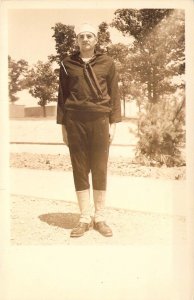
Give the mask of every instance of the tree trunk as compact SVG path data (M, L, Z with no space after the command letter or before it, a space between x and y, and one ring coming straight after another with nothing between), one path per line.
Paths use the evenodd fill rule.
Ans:
M126 115L126 104L125 106L126 102L125 97L123 99L123 112L124 118Z
M155 72L156 74L155 70L155 66L153 66L152 75L152 87L153 95L152 99L153 97L152 101L153 103L157 103L158 99L156 98L158 98L157 93L157 88L156 77Z
M155 87L153 87L153 101L152 101L154 104L158 102L158 99Z
M151 82L149 79L147 83L148 94L148 98L149 102L152 102L152 89Z
M141 107L140 103L142 103L140 101L136 101L138 108L138 117L137 130L137 134L139 138L140 134L139 135L140 131L139 117L140 116L141 112Z
M43 112L43 117L46 117L46 106L44 105L42 106Z

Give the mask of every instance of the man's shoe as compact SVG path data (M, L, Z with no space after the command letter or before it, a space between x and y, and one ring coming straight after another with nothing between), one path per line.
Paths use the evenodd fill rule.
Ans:
M106 237L111 237L113 234L111 228L104 222L97 222L95 223L94 221L94 229L98 231L101 234Z
M79 222L77 226L73 228L71 232L70 237L79 237L83 236L85 232L89 230L90 226L90 224L89 223Z

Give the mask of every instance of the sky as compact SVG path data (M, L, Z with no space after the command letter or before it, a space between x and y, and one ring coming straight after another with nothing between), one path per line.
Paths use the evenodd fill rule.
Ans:
M52 39L53 30L51 29L56 23L60 22L67 25L73 25L77 26L86 21L96 26L98 26L101 22L105 21L108 23L112 21L114 17L114 9L49 9L10 9L8 12L8 52L11 57L16 60L23 59L27 60L30 65L35 64L38 60L47 61L48 55L55 54L55 42L53 37ZM123 37L121 33L115 29L110 29L111 37L113 43L122 42L126 44L130 43L130 37Z

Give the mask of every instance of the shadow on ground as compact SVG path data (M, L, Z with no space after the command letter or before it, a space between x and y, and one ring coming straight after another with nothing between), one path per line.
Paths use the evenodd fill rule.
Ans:
M54 200L22 195L12 195L11 218L11 243L15 245L166 245L185 244L186 238L186 218L183 216L129 210L107 207L105 213L106 219L113 231L113 237L107 239L94 230L90 230L82 237L77 240L70 238L70 230L78 224L79 220L79 212L77 204L69 202Z
M49 225L55 226L66 229L71 229L75 227L79 221L79 214L73 213L51 213L47 214L44 214L39 216L39 219L44 222L45 222Z

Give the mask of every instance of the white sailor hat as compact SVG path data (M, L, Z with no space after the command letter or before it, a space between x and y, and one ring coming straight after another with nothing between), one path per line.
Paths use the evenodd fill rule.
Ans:
M75 31L76 35L80 35L79 34L84 32L88 32L93 33L97 38L97 32L98 32L97 28L92 25L88 23L84 23L79 26L80 27L75 28Z

